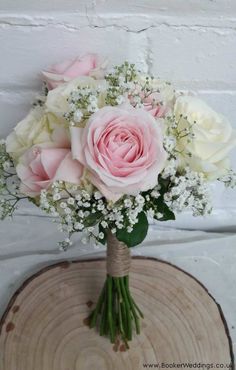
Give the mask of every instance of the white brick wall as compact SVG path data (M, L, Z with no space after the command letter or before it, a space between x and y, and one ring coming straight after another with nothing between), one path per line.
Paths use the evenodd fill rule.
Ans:
M236 4L235 0L119 0L50 0L17 0L0 0L0 43L1 47L0 70L0 136L6 136L11 129L27 113L34 96L40 88L39 72L42 68L56 61L87 52L96 52L106 55L112 62L119 63L125 59L135 62L144 69L173 82L177 89L195 90L215 108L227 116L236 128ZM218 204L220 206L236 208L236 192L224 192ZM236 159L236 153L232 158Z

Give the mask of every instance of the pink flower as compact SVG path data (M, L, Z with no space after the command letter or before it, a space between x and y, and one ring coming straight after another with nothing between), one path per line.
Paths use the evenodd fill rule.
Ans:
M153 93L143 99L144 109L150 113L153 117L160 118L164 117L168 111L168 107L162 104L160 104L161 98L160 94L158 93Z
M71 152L69 149L53 148L51 147L47 148L40 146L35 146L25 152L16 168L17 174L21 181L20 191L28 196L33 197L39 195L42 189L47 189L54 181L59 180L79 184L83 169L81 165L78 161L72 159Z
M173 87L169 84L158 79L154 79L151 84L151 91L143 91L139 85L135 86L134 90L128 97L131 104L135 107L137 106L137 99L134 97L139 97L140 101L143 105L143 109L149 112L153 117L158 118L162 118L166 116L170 112L174 105L175 93Z
M141 191L145 191L154 187L157 183L157 179L158 175L163 168L166 158L166 153L163 148L163 140L161 130L156 120L149 114L143 110L139 109L135 109L130 106L118 107L104 107L91 116L85 128L71 127L72 153L73 157L79 161L89 170L88 174L89 178L93 185L97 187L108 200L116 201L124 194L129 194L136 195Z
M46 70L42 72L46 83L49 90L53 89L65 82L67 82L79 76L88 76L94 70L98 67L98 56L94 54L87 54L87 55L68 60L62 63L53 65Z

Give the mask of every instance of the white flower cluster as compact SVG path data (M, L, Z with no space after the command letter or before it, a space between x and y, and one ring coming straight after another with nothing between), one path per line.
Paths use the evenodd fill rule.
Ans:
M172 178L172 179L175 178L178 166L178 162L176 158L174 157L169 157L169 158L166 163L166 167L163 170L161 176L163 179Z
M164 105L162 100L166 92L167 86L169 90L169 84L158 79L155 79L151 76L143 74L138 70L136 69L135 65L126 62L121 65L114 67L112 71L105 76L105 78L108 84L107 88L105 101L107 105L119 105L125 102L129 102L134 108L144 108L147 104L150 110ZM169 96L167 100L173 100L174 96L174 91L171 87Z
M193 141L194 137L193 127L195 122L191 125L187 125L187 116L180 115L177 119L173 113L172 115L165 117L165 124L166 130L163 142L165 149L170 157L177 158L183 155L191 157L191 155L186 148L187 145Z
M205 215L210 213L212 209L210 192L208 184L205 179L202 173L198 173L186 168L182 175L172 176L170 182L169 186L169 190L164 194L164 199L174 213L179 213L185 210L192 210L194 216Z
M229 170L228 173L218 179L220 181L224 183L226 187L231 188L235 188L236 186L236 174L233 170Z
M17 207L19 200L27 198L20 194L19 187L19 180L16 174L14 166L12 160L6 151L5 142L4 140L0 140L0 219L2 220L9 216L12 216Z
M58 229L69 236L60 245L64 250L71 244L70 239L71 235L76 232L81 231L85 232L86 237L83 241L87 242L88 237L98 242L102 242L105 237L105 233L108 228L114 234L119 230L123 229L130 233L132 232L134 227L138 222L138 217L140 213L144 211L149 218L161 219L163 215L155 204L156 200L159 198L160 194L157 188L153 189L152 191L134 196L125 196L115 204L107 202L100 192L96 191L91 194L78 186L69 184L61 181L53 183L51 191L42 190L40 198L40 208L52 216L57 218L55 222L60 219Z
M136 79L138 73L134 65L126 62L120 66L115 66L105 77L107 84L106 94L105 101L106 104L112 106L119 105L127 101L131 97L135 98L136 93L135 92L136 83L137 83Z
M75 126L83 122L89 118L91 114L92 114L98 110L98 99L102 89L100 86L94 87L85 86L83 87L79 86L71 92L67 100L69 105L69 110L63 116L69 121L71 126Z
M193 126L185 127L185 122L188 118L181 115L177 120L174 115L166 118L167 126L167 132L164 138L164 146L168 154L168 159L165 167L161 174L161 178L170 181L164 195L164 200L166 203L174 213L179 213L187 210L191 210L194 216L198 216L208 214L212 211L212 203L208 183L203 173L194 171L187 167L183 170L181 167L179 162L182 154L181 150L187 155L191 156L192 155L185 150L185 144L190 142L194 139L194 135L192 129Z

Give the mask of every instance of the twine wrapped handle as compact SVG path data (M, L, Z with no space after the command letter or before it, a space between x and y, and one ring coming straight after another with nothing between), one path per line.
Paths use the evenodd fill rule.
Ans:
M107 274L113 277L123 277L129 275L129 273L131 261L130 251L126 244L120 241L109 231L107 237Z
M115 340L121 339L125 345L126 350L129 348L128 341L132 340L132 331L134 325L137 334L140 334L140 318L143 318L143 315L132 296L129 287L129 273L131 261L130 251L126 244L118 240L115 235L108 231L107 238L107 277L95 308L89 318L89 324L91 328L95 327L97 323L99 327L99 332L101 336L105 335L109 335L111 343L115 343Z

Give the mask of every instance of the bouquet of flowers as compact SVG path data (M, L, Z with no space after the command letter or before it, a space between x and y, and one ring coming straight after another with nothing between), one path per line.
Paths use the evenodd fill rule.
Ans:
M90 327L99 326L100 335L108 335L113 343L118 335L127 346L132 337L132 331L140 332L140 319L143 315L130 293L129 286L130 248L142 242L146 236L150 220L174 220L176 214L189 209L196 216L211 213L210 182L217 180L228 186L235 186L235 175L230 167L228 153L236 145L236 134L225 117L217 113L197 97L175 91L170 83L141 72L132 64L126 62L109 70L106 62L92 54L55 65L42 72L45 87L29 113L0 145L0 215L2 219L13 214L20 200L26 198L55 219L66 236L59 244L64 249L70 246L73 233L84 231L84 239L92 238L98 243L107 244L107 277L96 306L89 318Z

